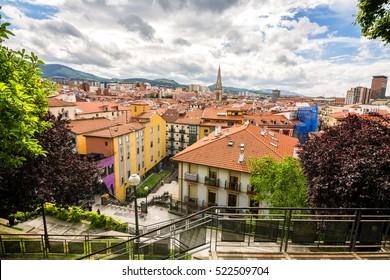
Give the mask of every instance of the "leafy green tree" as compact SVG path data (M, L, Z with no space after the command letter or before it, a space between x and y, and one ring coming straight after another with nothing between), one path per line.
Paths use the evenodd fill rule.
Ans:
M28 54L23 50L17 51L7 48L2 43L13 33L6 29L10 23L2 23L0 26L0 167L16 167L21 166L26 159L31 157L45 154L44 150L39 144L34 135L43 131L48 128L49 123L40 119L47 113L47 97L52 91L52 84L48 81L44 81L37 75L41 73L38 67L43 64L34 53Z
M387 45L390 41L390 0L358 0L358 5L359 11L356 19L354 24L358 23L362 28L362 34L370 39L374 39L379 38Z
M62 205L75 205L83 197L93 193L93 189L96 185L97 176L99 169L96 162L76 154L74 141L67 126L69 121L62 119L60 116L56 118L50 113L41 119L46 122L50 123L51 127L43 132L34 136L39 140L39 144L47 151L47 155L30 158L25 161L21 167L17 168L0 168L0 209L3 215L9 214L6 212L24 211L36 206L42 200Z
M323 135L309 140L303 145L299 155L303 168L308 179L308 192L309 204L314 207L342 207L346 208L363 207L389 207L390 203L390 122L384 119L361 118L355 115L348 115L339 126L326 128Z
M297 159L290 157L286 157L281 160L277 160L270 156L263 156L265 157L250 159L249 164L251 170L250 177L250 181L257 194L254 199L264 202L271 207L305 207L307 198L306 193L306 179L304 175L302 167Z

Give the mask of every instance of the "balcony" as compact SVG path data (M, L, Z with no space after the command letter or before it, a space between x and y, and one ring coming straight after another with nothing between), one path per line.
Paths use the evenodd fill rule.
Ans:
M184 134L186 133L184 129L180 129L179 132L179 133Z
M198 174L186 173L184 175L184 179L190 181L194 182L198 182Z
M168 140L171 141L175 141L174 137L169 137Z
M252 195L256 194L256 190L255 190L254 186L252 186L248 184L247 187L247 194Z
M225 183L225 189L228 190L240 192L241 188L241 183L235 182L231 182L226 180Z
M221 181L217 178L213 178L206 176L205 176L204 180L204 184L211 186L214 186L219 187L219 181Z

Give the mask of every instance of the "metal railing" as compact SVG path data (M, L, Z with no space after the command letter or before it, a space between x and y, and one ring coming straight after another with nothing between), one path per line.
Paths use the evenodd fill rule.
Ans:
M49 248L45 248L44 238L43 234L0 234L1 256L5 257L18 255L29 259L34 254L41 254L43 258L51 258L60 255L71 259L182 259L201 250L207 250L211 252L233 252L237 248L244 248L251 252L310 253L327 252L380 252L390 259L390 208L383 209L377 208L368 209L364 208L345 209L341 208L280 208L230 207L214 206L181 218L151 225L138 236L122 235L123 241L108 236L104 240L101 235L55 235L49 234Z
M219 187L220 181L220 179L218 178L213 178L206 176L205 176L204 180L204 184L211 186L214 186Z
M225 189L230 190L236 191L239 192L241 191L241 183L228 181L226 179L225 184Z

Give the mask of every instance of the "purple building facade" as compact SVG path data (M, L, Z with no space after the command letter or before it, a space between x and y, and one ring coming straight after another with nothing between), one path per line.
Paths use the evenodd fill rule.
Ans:
M115 193L115 177L114 160L114 156L112 156L99 160L98 164L100 168L100 173L101 179L102 179L106 189L105 191L114 196L116 196Z

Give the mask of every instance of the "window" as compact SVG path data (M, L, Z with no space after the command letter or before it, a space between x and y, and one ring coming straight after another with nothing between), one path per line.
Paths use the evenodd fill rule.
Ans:
M107 168L103 168L99 170L101 171L99 172L101 177L103 177L103 178L107 176Z
M151 155L151 163L153 160L153 155Z
M151 126L150 129L150 134L154 133L153 132L153 126Z
M127 159L130 159L130 152L127 152Z
M151 148L153 148L153 142L151 142L150 145Z
M124 184L124 178L122 176L121 180L121 184Z
M209 171L209 177L212 178L216 179L217 177L217 169L213 168L210 168Z
M108 174L112 174L114 171L114 164L112 164L108 166Z
M136 135L136 139L140 138L139 137L139 132L137 130Z
M122 163L123 159L123 155L120 156L120 160Z
M144 146L142 146L142 152L144 152Z
M160 142L160 138L158 138L158 145Z
M122 137L120 137L118 138L119 142L119 145L122 145Z
M130 170L128 170L127 173L127 177L129 178L131 174Z
M108 142L106 140L105 142L105 146L108 146Z
M196 126L189 126L189 133L192 134L196 134L197 132Z
M158 151L158 157L160 157L160 151Z
M139 152L139 147L137 147L137 154L139 154L140 150Z
M145 166L144 161L142 161L142 168L146 167Z
M126 142L129 142L129 135L126 135Z
M157 126L157 130L159 133L160 129L160 125Z
M138 164L137 169L139 173L140 170L140 164Z

